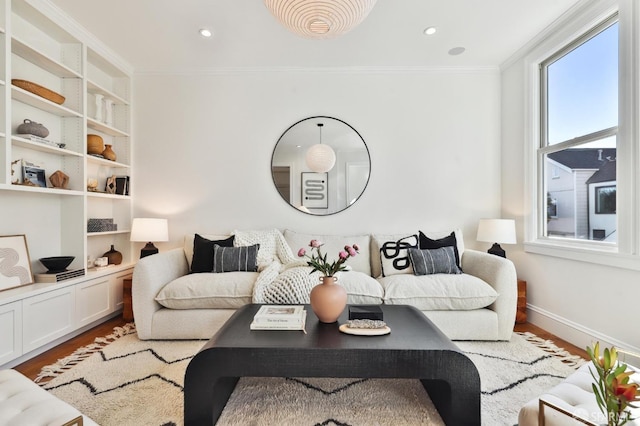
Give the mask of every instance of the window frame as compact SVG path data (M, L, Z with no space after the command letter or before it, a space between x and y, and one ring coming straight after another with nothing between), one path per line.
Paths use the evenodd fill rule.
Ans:
M588 5L572 11L555 22L532 46L524 58L524 89L525 171L524 238L523 245L526 252L640 271L640 165L640 143L639 139L640 97L640 5L631 0L596 0ZM545 152L540 142L543 135L540 111L542 96L540 84L541 64L562 49L595 29L616 15L619 25L619 53L617 151L617 201L618 239L617 244L595 241L551 238L544 236L546 201L546 188L540 184L545 172L539 157ZM614 132L614 127L590 135L581 141L600 139ZM563 150L578 141L567 141L552 146Z

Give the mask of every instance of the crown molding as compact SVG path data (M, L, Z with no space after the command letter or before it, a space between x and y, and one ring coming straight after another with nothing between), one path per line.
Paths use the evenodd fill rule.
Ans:
M157 69L151 68L147 69L141 68L134 71L134 75L227 75L302 74L355 74L359 75L366 74L456 74L496 74L500 73L500 68L496 66L454 67L440 66L408 66L404 67L396 66L355 66L353 67L221 67L199 68L165 68Z

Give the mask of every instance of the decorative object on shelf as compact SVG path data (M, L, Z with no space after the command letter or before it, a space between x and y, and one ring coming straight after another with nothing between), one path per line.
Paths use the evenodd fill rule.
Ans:
M115 161L117 157L115 152L112 149L112 145L110 144L105 144L105 148L103 152L101 153L104 158L108 160Z
M119 195L129 195L129 187L130 177L128 176L116 176L116 189L115 193Z
M65 97L51 90L32 82L26 80L16 79L12 79L12 84L15 86L48 100L52 102L60 105L64 103Z
M106 193L111 194L115 194L116 186L116 177L117 176L113 175L112 176L107 178L105 188Z
M87 224L87 232L91 233L94 232L112 232L117 231L117 224L114 223L114 219L110 218L89 218Z
M52 274L61 272L66 271L66 268L72 263L75 258L74 256L55 256L51 257L41 258L39 260L47 269L47 274Z
M615 347L604 349L602 358L600 354L599 341L593 347L586 347L587 352L596 371L589 369L595 381L592 387L598 406L607 419L607 426L617 426L625 424L631 420L631 414L628 408L637 408L631 403L640 401L640 383L629 383L629 378L636 372L626 365L618 361L618 355Z
M95 120L100 121L104 120L103 119L103 102L104 96L100 94L95 94Z
M98 182L98 180L94 178L88 178L87 181L87 190L91 192L97 192Z
M58 170L52 174L49 178L50 181L54 188L67 189L67 187L69 180L69 176L67 175L63 172L59 170Z
M23 162L22 173L23 185L44 187L46 188L45 170L36 166L31 163L27 162Z
M27 245L26 235L10 235L8 236L0 236L0 290L5 290L11 288L33 283L34 282Z
M41 138L46 138L49 134L49 130L43 125L39 123L34 122L29 119L24 119L22 124L17 127L17 134L24 134L33 135L37 136Z
M59 282L70 279L75 278L81 277L85 275L85 271L84 267L79 269L65 270L60 272L52 273L39 274L35 274L35 281L38 283L52 283Z
M112 127L113 123L113 108L114 104L112 100L110 99L106 99L105 102L105 118L104 123Z
M331 262L327 261L327 256L321 253L322 242L314 239L310 241L309 247L311 247L311 256L307 255L305 248L300 248L298 252L298 257L304 257L308 258L307 265L312 268L311 274L316 271L322 272L321 283L313 287L310 294L310 303L313 311L322 323L331 323L336 322L338 318L345 308L347 300L347 292L343 287L337 284L337 278L335 274L348 269L344 264L349 258L357 255L359 248L356 244L344 247L344 251L340 251L338 255L338 260Z
M21 171L14 181L13 177L15 174L14 166L18 166L19 168L22 163L22 159L18 159L11 162L11 177L12 175L11 182L13 184L21 184L22 182L22 174Z
M511 219L481 219L478 226L477 237L477 241L489 242L493 243L492 247L487 252L502 257L506 257L505 251L500 247L499 243L510 244L516 244L516 240L515 221Z
M87 153L91 155L101 155L105 148L103 139L101 136L93 134L87 134Z
M155 218L134 218L133 221L130 237L130 241L135 242L146 242L146 245L141 249L140 258L143 258L150 255L158 253L159 250L154 246L152 242L164 242L169 240L168 235L168 223L167 219Z
M316 39L322 39L334 37L347 33L364 21L376 3L376 0L333 0L329 1L311 0L265 0L265 4L272 14L290 31L305 38Z
M104 253L103 256L108 258L108 263L111 264L118 265L122 263L123 256L122 255L119 251L115 250L113 243L109 251Z
M311 146L306 153L305 160L307 165L313 172L322 173L330 171L334 167L336 160L336 156L334 150L327 144L322 145L322 131L323 123L317 123L319 130L319 143Z
M108 265L109 263L109 259L106 257L99 257L94 261L94 265L97 267L104 267Z

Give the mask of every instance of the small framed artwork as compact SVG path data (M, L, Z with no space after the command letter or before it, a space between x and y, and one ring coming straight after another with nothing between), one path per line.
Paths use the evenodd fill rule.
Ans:
M28 166L23 166L23 183L30 182L33 186L46 187L45 170L40 168Z
M11 235L9 236L0 236L0 291L32 283L34 283L25 235Z
M302 172L302 183L301 187L302 191L302 206L303 206L309 209L328 209L328 173Z

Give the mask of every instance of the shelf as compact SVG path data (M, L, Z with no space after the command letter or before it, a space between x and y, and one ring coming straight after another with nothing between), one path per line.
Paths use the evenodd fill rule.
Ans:
M100 94L107 98L111 99L116 104L129 105L129 102L123 98L93 82L87 79L87 91L92 94Z
M13 135L12 138L13 145L19 146L30 149L54 154L64 156L68 156L83 157L83 154L72 151L51 146L41 143L28 140L18 136Z
M11 90L13 99L61 117L82 117L82 114L79 113L61 105L56 104L46 99L12 85Z
M108 135L118 137L128 137L129 134L113 127L100 122L92 118L87 117L87 126L90 128Z
M87 191L87 195L88 197L101 198L113 199L128 200L130 199L130 195L110 194L102 192L97 192Z
M22 192L43 193L41 194L54 195L77 196L85 195L83 191L69 190L53 188L48 188L31 186L12 184L0 184L0 190L8 190Z
M54 75L63 78L69 78L71 77L80 78L83 76L72 69L30 46L26 43L14 37L13 36L11 45L13 53L32 63Z
M87 155L87 161L96 164L107 167L116 168L127 168L131 167L129 165L97 157L91 155Z
M99 232L87 232L87 237L101 236L110 235L122 234L126 234L130 233L130 230L121 230L117 231Z

